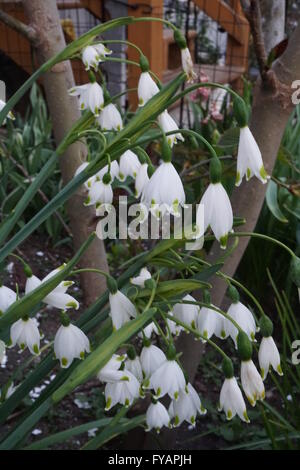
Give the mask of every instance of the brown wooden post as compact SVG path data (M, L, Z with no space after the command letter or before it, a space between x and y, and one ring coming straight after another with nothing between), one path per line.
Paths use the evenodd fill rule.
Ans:
M139 46L148 59L151 69L161 80L163 71L164 61L163 34L163 24L160 22L151 21L147 22L136 23L128 26L128 40ZM136 17L149 16L163 18L163 0L143 0L142 5L136 9L130 8L130 5L136 5L136 0L128 0L128 15ZM140 70L137 66L128 65L128 88L137 87L138 79L140 74ZM129 93L129 104L132 110L136 109L138 101L136 93ZM128 47L128 60L139 61L139 55L134 48Z
M250 32L250 28L248 22L244 16L242 8L239 0L230 0L230 4L236 13L236 22L239 23L238 28L242 27L242 38L241 42L236 41L235 37L228 35L226 58L226 65L231 66L241 66L246 72L248 65L248 53ZM233 81L232 85L234 89L241 93L243 89L243 82L241 76L239 78ZM238 18L242 18L242 23L241 25Z

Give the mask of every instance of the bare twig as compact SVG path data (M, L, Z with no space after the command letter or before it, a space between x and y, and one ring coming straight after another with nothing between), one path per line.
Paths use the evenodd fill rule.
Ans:
M5 24L21 34L25 37L32 43L33 43L37 40L37 35L35 29L30 26L23 23L19 20L8 14L2 10L0 10L0 21L1 21Z

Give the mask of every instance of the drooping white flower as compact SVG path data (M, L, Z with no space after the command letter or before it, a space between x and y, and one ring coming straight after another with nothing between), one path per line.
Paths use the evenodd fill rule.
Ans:
M236 186L240 185L245 174L247 182L254 174L264 185L268 181L268 176L265 170L260 150L248 126L246 126L240 129L240 136L239 141L237 163L237 167Z
M194 67L190 52L188 48L187 47L182 49L181 48L181 53L182 67L188 78L188 83L193 82L197 75L194 71Z
M130 279L130 282L134 285L140 286L141 287L145 287L145 282L146 280L151 279L151 274L148 270L148 269L144 267L144 268L141 269L139 275Z
M199 313L197 323L197 327L201 334L207 339L211 338L211 336L215 334L217 337L224 338L226 337L225 328L224 323L223 316L217 312L217 311L207 307L202 307Z
M96 205L96 209L103 204L112 204L113 200L113 192L112 188L111 183L105 183L100 180L92 183L88 191L88 195L86 200L84 203L85 206Z
M155 95L159 92L159 88L155 82L152 78L149 72L142 72L139 79L138 86L138 98L139 106L143 106Z
M180 303L178 303L173 306L173 315L179 320L185 323L193 328L196 328L198 316L199 314L199 309L198 305L194 304ZM188 295L184 296L182 300L192 302L196 302L196 301L192 296L188 294Z
M57 332L55 336L54 343L54 350L56 358L60 361L60 365L64 368L68 368L71 364L75 358L84 359L85 352L90 353L90 345L88 337L83 333L83 331L76 326L70 323L68 326L61 325Z
M243 422L249 422L249 419L247 415L246 405L245 404L242 393L239 387L235 377L230 378L226 378L222 386L220 394L220 400L219 411L225 410L224 411L227 419L230 420L237 414Z
M100 85L96 82L90 83L79 86L75 86L68 91L71 96L79 96L79 106L81 110L89 109L95 116L99 116L100 112L103 107L104 103L103 91Z
M66 293L67 289L74 283L71 281L62 281L59 285L54 288L43 300L43 302L53 307L63 310L73 308L77 310L79 308L79 304L75 298ZM27 278L25 288L25 292L26 294L30 292L48 280L64 267L64 265L60 266L62 267L57 268L49 273L46 277L41 280L34 275Z
M227 312L227 313L241 328L248 336L251 341L255 341L256 326L254 317L250 310L244 305L239 301L235 303L232 303ZM224 321L226 335L230 335L237 348L237 339L238 331L234 324L230 320L226 319Z
M165 111L158 116L158 122L162 129L163 129L164 133L167 133L173 131L179 130L177 125L175 121L170 115L166 109ZM167 136L167 140L170 146L173 147L173 145L177 143L177 139L178 140L184 141L183 135L179 132Z
M167 317L167 322L171 335L178 336L182 332L180 331L184 331L184 328L180 325L179 325L174 321L168 318ZM168 315L173 316L174 316L173 312L169 310Z
M146 378L149 378L153 372L157 370L166 360L166 357L163 351L156 346L152 344L149 346L144 346L142 350L140 355L140 359L143 371Z
M140 393L140 384L136 377L132 373L128 371L122 371L123 375L123 379L117 382L107 383L105 387L105 393L106 403L105 410L109 410L111 408L116 404L119 403L127 407L130 406L134 399L138 398Z
M135 194L136 198L139 198L143 191L149 181L148 170L148 165L147 163L143 163L139 169L136 176L135 183Z
M111 162L110 170L110 174L112 179L112 181L118 176L119 172L119 165L116 159ZM108 172L109 168L109 165L105 165L104 167L95 174L95 180L99 180L98 179L102 180L104 175Z
M23 351L27 346L31 353L35 355L39 355L40 351L40 334L38 328L37 323L34 319L30 318L24 319L21 318L12 324L10 331L11 348L17 344Z
M117 108L113 103L109 103L104 107L99 116L97 120L100 126L103 131L107 131L111 130L120 131L123 127L122 117L121 117L120 113Z
M119 169L119 173L118 178L121 180L119 181L123 181L129 176L133 177L131 178L136 178L138 172L141 166L141 164L136 154L131 151L132 150L127 150L122 154L120 158Z
M163 162L156 170L143 190L141 201L147 208L153 208L155 211L159 206L159 210L163 205L169 213L177 215L179 211L179 206L183 206L185 203L185 194L182 182L175 168L171 162Z
M267 337L263 337L259 349L258 356L261 373L263 380L265 380L268 374L268 372L271 366L279 375L283 375L280 362L280 355L277 347L272 336Z
M140 360L138 356L137 356L133 359L127 358L125 364L125 371L127 371L127 370L133 374L137 379L140 382L144 381L143 380L143 375L142 368Z
M17 299L16 293L11 289L7 287L2 285L1 287L0 285L0 317Z
M170 417L167 410L163 404L158 401L155 403L151 403L147 410L146 415L146 424L147 426L146 431L150 431L151 429L155 429L158 434L163 426L171 427L170 422Z
M0 98L0 113L5 106L7 104L2 100ZM15 120L15 118L12 112L10 110L8 114L7 113L7 118L12 119L10 120ZM6 122L6 119L4 119L3 124L4 126Z
M101 43L97 44L85 47L82 51L82 60L86 70L90 70L90 68L94 68L96 71L98 68L98 64L108 55L112 54L112 51L108 49Z
M221 183L210 183L201 199L200 204L204 206L204 225L203 230L205 232L209 225L210 226L217 240L220 242L221 248L226 248L228 233L232 230L233 220L233 214L230 200L225 189ZM197 225L199 225L198 217L202 214L199 207L197 214Z
M265 391L263 381L252 360L246 361L241 361L241 379L242 387L244 391L247 398L252 406L255 406L257 400L263 400L265 397Z
M202 415L206 414L206 409L202 405L199 396L193 386L189 383L184 389L179 392L178 400L173 400L170 405L169 409L169 413L174 419L174 425L179 426L184 421L186 421L195 427L196 422L196 418L198 413Z
M100 381L105 382L112 382L119 379L119 377L115 372L119 371L120 367L122 363L126 358L126 355L121 355L113 354L113 355L109 361L105 364L105 366L101 368L97 375L97 377Z
M140 332L138 334L139 337L143 338L143 334L146 338L150 339L153 333L159 335L159 332L154 322L151 322Z
M162 397L167 394L173 399L177 400L179 396L179 392L185 388L186 384L185 380L184 375L180 367L175 360L166 360L158 369L153 372L150 378L149 388L154 389L156 397Z
M132 318L136 318L137 313L136 309L133 303L120 291L118 289L116 293L110 293L109 295L110 311L110 315L112 319L113 329L118 330L119 329Z

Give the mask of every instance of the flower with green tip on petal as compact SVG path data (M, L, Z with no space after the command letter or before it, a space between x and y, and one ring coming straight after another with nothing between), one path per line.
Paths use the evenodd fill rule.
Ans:
M260 150L248 126L246 126L240 129L240 134L238 151L237 164L237 169L236 186L240 185L244 176L246 176L247 182L254 174L263 184L267 183L268 178L269 178L264 168L263 162Z
M98 64L103 61L107 55L113 54L112 53L112 51L106 48L102 43L97 43L99 44L95 44L87 46L82 50L82 60L86 70L90 70L90 68L94 68L97 72L98 68Z
M7 287L2 285L1 287L0 285L0 316L17 300L17 296L15 292L11 289Z
M54 343L54 349L55 357L60 361L61 367L68 368L72 363L75 358L84 359L85 352L90 353L90 345L88 337L76 326L70 323L67 326L61 325L57 332L55 336Z
M170 417L167 410L163 404L158 401L154 403L151 403L147 410L146 415L146 431L150 431L151 429L155 429L159 433L162 427L165 426L171 428Z
M127 371L127 370L133 374L137 379L140 382L144 381L143 380L143 375L141 363L140 359L137 355L134 359L127 358L125 362L125 371Z
M40 340L41 336L39 332L36 320L31 318L26 319L20 319L16 322L12 324L10 331L10 348L18 344L22 350L27 346L30 351L33 355L40 355Z
M166 356L162 350L156 346L152 344L148 346L144 346L141 352L140 359L143 371L146 378L149 378L153 372L155 372L166 360Z
M113 103L109 103L103 108L97 120L100 126L103 131L111 131L109 130L121 131L123 128L123 124L121 115L117 108Z
M172 401L169 408L169 412L170 416L174 418L174 423L176 427L182 424L183 420L189 422L192 426L196 426L196 418L198 413L201 415L205 415L207 411L202 405L198 394L192 385L189 383L184 389L179 392L178 399Z
M173 316L182 322L185 323L193 328L196 328L199 312L199 306L195 304L179 303L178 303L173 306ZM196 301L192 296L188 294L188 295L184 296L182 300L185 301L196 302Z
M134 399L138 398L140 395L140 384L136 377L130 372L126 370L120 371L122 375L118 381L111 383L107 383L105 387L105 393L106 403L105 410L107 411L115 405L119 403L127 407L131 405Z
M187 82L190 83L194 81L195 80L197 76L195 72L194 71L194 67L191 55L189 49L186 47L181 49L181 55L182 67L185 73L187 74L188 80Z
M148 170L148 165L147 163L143 163L139 169L136 176L135 183L135 197L138 198L140 197L144 189L145 188L149 181Z
M122 154L120 158L118 179L121 181L125 181L128 176L129 176L135 179L139 170L141 166L141 164L136 154L130 150L127 150Z
M15 117L11 111L9 111L7 115L7 119L8 118L12 120L15 120ZM7 104L2 100L0 98L0 113L5 106ZM5 118L2 124L5 125L6 123L6 118Z
M164 132L166 134L173 131L179 130L179 129L175 121L168 112L169 111L165 110L158 117L158 122L160 126ZM170 147L174 147L172 146L177 143L177 139L178 140L184 141L183 135L179 132L166 136L167 140Z
M206 339L210 339L213 334L222 339L225 339L226 337L224 322L224 317L215 310L207 307L201 307L198 317L197 322L197 328L200 332ZM204 341L206 340L201 340Z
M113 327L116 331L119 329L132 318L136 318L137 313L136 309L134 305L121 291L117 290L117 293L109 293L110 312L111 320L112 318Z
M241 379L242 387L247 398L251 405L255 406L257 400L263 400L265 397L265 390L263 382L261 377L254 364L252 360L246 361L241 361Z
M137 89L138 97L138 103L140 107L144 106L152 97L158 93L159 93L159 89L157 85L153 79L152 78L149 72L146 71L141 73L138 84L138 91Z
M103 108L104 104L104 100L103 91L100 85L96 82L90 83L79 86L74 87L69 90L69 96L79 96L79 109L84 110L89 108L92 113L96 116L99 116L100 112Z
M131 284L139 286L144 288L145 286L145 281L149 279L151 279L151 274L148 270L148 269L144 267L144 268L141 269L139 275L130 279Z
M113 374L119 370L122 364L126 358L126 355L121 355L113 354L113 355L110 360L106 363L104 367L103 366L99 372L98 371L97 377L100 381L104 382L108 382L113 381L113 378L118 376Z
M227 420L231 420L236 414L239 416L242 421L249 423L249 419L247 415L246 405L245 404L242 393L239 387L235 377L226 378L222 386L220 394L220 400L219 411L224 410Z
M280 362L280 355L277 347L273 339L270 335L269 337L263 337L259 349L258 356L262 379L265 380L268 374L270 368L272 365L273 370L281 376L283 375Z
M239 301L235 303L232 303L227 312L227 313L240 327L248 336L251 341L255 341L256 325L253 315L249 309ZM225 331L227 336L230 335L235 344L236 349L237 347L237 339L238 331L235 325L229 320L224 318Z
M185 388L186 384L185 378L183 373L180 367L175 360L169 360L167 359L158 369L154 371L150 378L150 382L149 387L155 390L155 394L157 398L162 397L167 394L173 399L177 400L179 396L179 392Z

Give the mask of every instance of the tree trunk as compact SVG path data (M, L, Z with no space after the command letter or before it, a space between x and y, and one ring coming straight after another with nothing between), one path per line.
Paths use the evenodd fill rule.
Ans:
M80 116L77 99L68 95L68 89L74 86L74 78L70 62L67 61L56 65L43 76L43 83L52 122L55 140L58 145L63 138ZM37 32L38 39L35 44L37 59L40 65L63 49L66 45L60 22L59 14L55 0L23 0L25 12L32 28ZM73 235L74 248L76 251L93 229L94 231L93 220L95 215L94 209L82 206L86 196L83 189L79 189L69 200L67 204L67 209L70 220L70 225ZM82 143L76 142L69 147L60 159L60 167L64 184L72 179L77 168L86 158L86 148ZM108 271L105 249L103 241L96 239L82 257L81 266L86 267L97 268ZM83 289L86 303L90 304L107 288L104 278L94 273L84 273L81 277L81 285Z
M260 5L262 16L262 25L264 41L267 54L278 44L284 39L285 35L285 16L286 2L282 0L260 0Z

